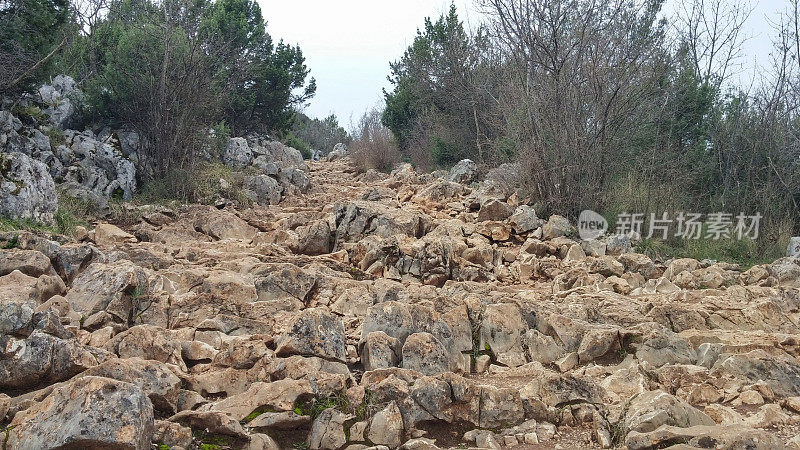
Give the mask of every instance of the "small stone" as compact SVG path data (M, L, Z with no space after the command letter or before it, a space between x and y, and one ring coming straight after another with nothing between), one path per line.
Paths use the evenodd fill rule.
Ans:
M579 357L577 352L571 352L563 357L556 361L555 364L558 368L560 372L566 372L573 369L578 365L579 361Z
M751 405L760 405L764 404L764 400L761 394L754 390L748 390L741 393L738 399L742 404Z

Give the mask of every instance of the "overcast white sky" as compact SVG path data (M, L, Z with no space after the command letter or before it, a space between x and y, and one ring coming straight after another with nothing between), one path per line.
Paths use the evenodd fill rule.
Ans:
M285 42L300 45L307 60L307 64L317 81L317 93L306 113L313 117L323 117L335 112L341 124L348 128L352 118L356 119L367 109L381 102L383 88L388 86L389 62L398 59L411 42L426 16L437 17L449 8L450 0L259 0L264 17L268 23L268 31L276 41L282 38ZM766 64L771 45L769 20L775 21L778 12L786 7L788 0L752 0L756 7L746 25L746 31L750 38L744 48L746 55L743 61L746 73L741 76L750 79L756 61ZM468 23L477 23L482 19L470 0L455 0L461 19ZM667 10L671 10L670 3L678 0L668 0Z

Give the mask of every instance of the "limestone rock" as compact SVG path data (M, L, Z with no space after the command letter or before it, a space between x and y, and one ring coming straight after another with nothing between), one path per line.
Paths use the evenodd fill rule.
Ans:
M83 377L57 388L41 402L17 414L9 427L7 443L11 448L34 448L41 449L64 448L111 448L143 450L149 449L154 432L153 408L145 393L138 387L132 384L101 377Z
M658 390L643 393L637 396L631 401L624 420L626 428L631 431L642 433L651 432L663 425L687 428L699 425L715 425L714 421L706 414L674 396L662 391Z
M464 159L455 164L451 169L448 175L448 180L451 181L464 184L470 184L478 179L478 171L476 163L468 159Z
M277 340L277 347L276 354L280 356L293 355L292 354L317 356L342 361L346 360L345 339L343 326L340 318L323 309L315 308L304 310L298 314L289 326L287 332Z
M429 333L421 332L412 334L405 340L402 349L402 363L404 368L411 369L427 375L432 375L450 371L449 357L446 350L441 342Z
M378 331L367 334L361 355L362 362L366 371L397 366L400 361L401 351L400 341L392 337L381 331Z
M377 445L385 445L392 449L397 448L403 443L404 427L403 422L403 418L395 402L393 401L383 409L374 415L370 421L367 436L370 442Z
M53 222L58 205L54 182L45 165L22 153L0 153L0 215L11 218L25 220L48 224Z
M312 450L329 449L337 449L343 446L347 441L344 429L344 424L348 417L347 415L333 408L328 408L321 413L313 423L308 438L308 448Z

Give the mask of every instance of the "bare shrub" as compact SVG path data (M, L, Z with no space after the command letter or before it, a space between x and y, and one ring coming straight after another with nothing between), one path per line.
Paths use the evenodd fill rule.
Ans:
M391 131L380 122L384 111L378 108L374 108L363 114L352 134L354 138L351 148L351 157L360 172L372 169L388 173L400 162L400 155L393 137Z

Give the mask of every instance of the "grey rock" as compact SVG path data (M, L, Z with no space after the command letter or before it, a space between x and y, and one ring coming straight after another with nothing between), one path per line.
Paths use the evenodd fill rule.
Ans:
M715 425L715 423L709 416L680 399L661 390L643 392L632 399L624 419L624 424L627 430L643 433L653 431L663 425L674 426L686 428L698 425Z
M139 267L128 261L119 261L114 263L104 264L92 264L74 280L72 289L67 293L66 298L74 310L86 319L85 324L90 323L93 315L103 313L107 315L105 319L100 319L94 324L98 328L109 320L119 323L131 325L135 317L149 308L153 300L148 296L148 279L146 273Z
M626 235L615 235L609 236L606 240L606 254L614 256L618 256L624 253L630 253L632 250L632 245L630 236Z
M564 350L551 336L545 335L534 329L531 329L526 331L522 338L523 348L527 349L528 360L537 361L543 364L549 364L554 362L566 354Z
M345 422L350 417L334 408L328 408L319 415L314 422L309 433L307 443L310 450L333 449L337 449L343 446L347 441L344 429Z
M66 161L62 161L66 167L66 172L63 177L65 182L70 182L81 186L106 199L116 196L120 196L125 200L129 200L136 191L136 169L133 163L123 155L119 149L107 142L99 141L89 132L72 135L70 149L73 156Z
M337 143L329 153L328 152L327 158L330 162L344 157L348 155L348 149L346 145L342 143Z
M10 448L30 449L79 448L149 450L154 432L153 407L145 394L137 385L100 377L83 377L56 388L44 400L17 414L9 427L7 442Z
M95 376L109 378L133 384L137 386L147 394L155 410L168 414L176 412L181 386L181 380L164 363L152 360L145 360L137 357L125 359L111 359L85 371L79 376Z
M52 123L57 126L63 128L71 125L74 121L78 107L83 99L83 95L77 87L74 79L65 75L58 75L53 79L51 84L45 84L40 87L38 91L39 96L42 102L49 106L42 111L49 115Z
M275 179L266 175L257 175L253 176L244 176L244 194L254 202L261 205L276 205L281 201L283 189Z
M654 367L660 367L667 364L694 364L697 360L697 352L684 340L674 333L666 330L658 335L644 341L641 347L636 351L636 357L641 361L645 361Z
M327 220L318 220L306 225L302 225L295 230L298 235L298 242L296 247L291 249L296 253L308 255L312 256L326 254L330 252L331 248L331 230Z
M791 257L800 255L800 237L792 237L787 248L786 256Z
M552 215L542 228L543 234L543 239L553 239L557 237L573 235L575 230L569 221L569 220L562 216L556 215Z
M781 449L786 448L778 435L772 431L751 429L737 425L723 426L715 426L700 425L687 428L685 427L665 426L647 433L633 432L629 433L625 440L625 447L631 450L640 450L662 448L683 448L687 449L706 448L710 445L719 449L735 449L764 450Z
M470 184L477 180L478 174L477 164L473 161L469 159L463 159L451 168L448 175L448 180L451 181L464 184Z
M253 153L246 139L241 137L234 137L229 140L224 149L222 159L225 164L237 169L242 169L250 164L253 159Z
M512 226L517 233L525 233L533 230L539 227L539 220L535 213L534 209L527 205L520 205L514 212L510 219L510 222Z
M370 421L367 436L370 442L374 444L387 446L393 449L398 447L402 444L404 431L403 418L396 403L392 401L383 409L374 415Z
M66 380L83 371L98 364L98 359L94 354L82 346L74 339L62 339L35 329L28 338L22 339L10 339L5 342L4 356L0 361L0 388L10 389L30 389L45 384Z
M403 368L415 370L426 375L433 375L450 371L450 359L446 349L443 344L430 333L420 332L409 335L402 347L402 360Z
M44 164L21 153L0 153L0 215L16 219L30 220L48 224L53 222L58 205L55 184L47 168Z
M340 361L345 361L346 357L344 327L340 318L321 308L309 308L298 313L288 327L287 332L277 339L276 356L298 355L317 356L323 358L334 359Z
M509 217L514 213L514 209L504 202L496 199L489 199L482 203L479 210L477 220L478 222L489 221L502 221Z
M744 354L722 355L713 366L712 376L731 376L749 383L766 383L776 396L783 397L800 396L800 368L794 360L789 360L773 357L757 350Z
M16 250L18 249L4 250L0 249L0 276L5 275L17 270L29 276L38 277L51 272L51 264L50 259L40 252L35 250Z
M311 423L310 417L296 414L294 411L285 411L283 412L267 412L259 415L251 421L247 423L247 427L258 429L291 430L308 427Z
M708 343L702 343L697 350L697 365L698 365L711 369L716 362L722 352L723 346L722 344Z
M388 335L382 331L376 331L367 334L365 342L362 348L361 359L365 371L367 371L384 368L396 367L400 361L401 345L399 340Z

